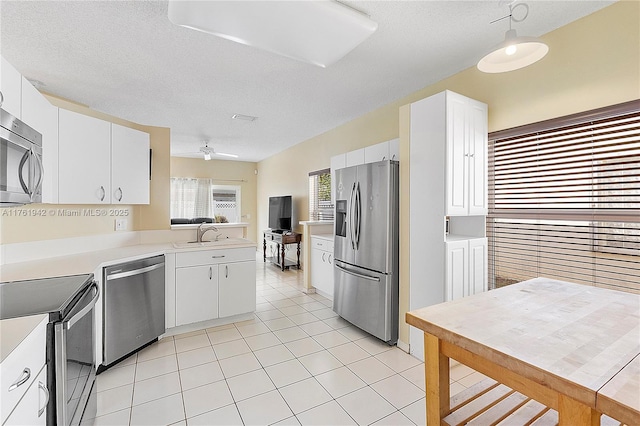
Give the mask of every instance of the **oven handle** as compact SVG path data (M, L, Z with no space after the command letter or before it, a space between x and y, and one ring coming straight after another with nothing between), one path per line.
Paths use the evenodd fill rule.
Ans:
M91 302L72 317L66 322L66 329L71 329L75 323L81 319L85 315L94 308L99 296L99 288L95 281L92 285L95 289L95 294Z

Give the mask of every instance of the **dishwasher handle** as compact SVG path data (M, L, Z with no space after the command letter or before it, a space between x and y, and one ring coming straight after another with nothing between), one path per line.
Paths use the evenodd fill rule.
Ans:
M129 277L146 273L160 268L164 268L165 263L159 263L153 265L142 268L129 271L114 273L110 275L107 275L106 279L107 281Z

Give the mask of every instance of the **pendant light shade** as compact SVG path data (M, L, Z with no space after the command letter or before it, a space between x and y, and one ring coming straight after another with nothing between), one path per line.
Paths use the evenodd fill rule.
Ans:
M506 32L505 41L496 46L493 51L485 56L478 62L477 67L480 71L487 73L498 73L516 70L532 64L543 58L547 54L549 50L548 46L539 39L532 37L518 37L515 29L511 29Z
M549 49L547 45L537 38L518 36L515 29L511 29L511 22L521 22L525 20L529 12L529 6L525 3L516 3L516 0L512 0L509 4L509 14L490 23L494 23L505 19L509 19L509 30L505 33L505 41L494 47L492 51L486 55L478 62L477 67L480 71L487 73L498 73L516 70L532 64L540 60L548 53ZM515 10L524 11L521 17L513 16Z

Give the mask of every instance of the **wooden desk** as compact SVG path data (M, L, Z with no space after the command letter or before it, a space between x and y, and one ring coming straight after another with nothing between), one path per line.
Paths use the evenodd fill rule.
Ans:
M281 267L282 272L283 271L291 266L296 266L297 269L300 269L300 246L302 235L294 232L286 233L277 233L269 231L263 231L263 258L265 263L268 259L273 263ZM285 256L285 246L288 244L297 244L297 262L295 263L286 261ZM267 258L267 242L274 242L277 246L277 254L275 258L271 257Z
M608 415L617 419L628 425L640 425L640 354L626 366L609 381L606 385L601 388L597 395L596 402L596 409L604 414Z
M616 419L620 413L612 404L607 411L596 405L598 391L627 366L640 352L640 295L620 292L542 278L538 278L477 295L408 312L406 316L407 323L425 331L425 363L427 424L440 425L445 417L451 413L449 390L449 359L452 358L557 411L560 425L599 425L601 411ZM618 391L615 387L609 394L615 400Z

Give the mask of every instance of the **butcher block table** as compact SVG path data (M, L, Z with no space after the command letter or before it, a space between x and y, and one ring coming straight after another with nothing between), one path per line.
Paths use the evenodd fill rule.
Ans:
M513 425L526 423L593 426L600 424L601 416L608 421L612 418L632 426L640 425L640 295L541 278L537 278L480 294L408 312L405 321L424 332L427 421L429 426L472 423ZM491 378L450 399L449 390L449 361L450 357Z

